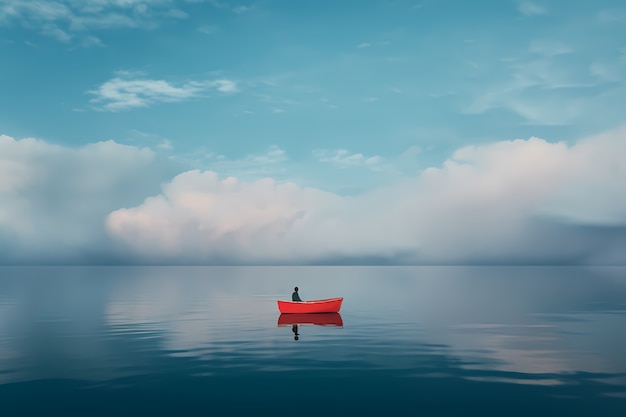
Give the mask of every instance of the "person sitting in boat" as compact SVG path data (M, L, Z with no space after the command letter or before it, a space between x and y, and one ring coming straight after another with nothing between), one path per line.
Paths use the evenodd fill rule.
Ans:
M298 293L298 287L296 287L295 286L294 291L292 294L292 301L297 302L302 302L302 301Z

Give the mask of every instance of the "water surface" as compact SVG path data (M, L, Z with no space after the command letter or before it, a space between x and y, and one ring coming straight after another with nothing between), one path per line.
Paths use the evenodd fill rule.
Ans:
M0 400L4 415L42 414L77 415L185 414L193 415L277 412L335 415L526 415L625 416L626 406L626 268L534 267L1 267L0 272ZM291 322L280 325L276 299L288 299L296 284L304 300L344 296L340 317L299 324L297 341Z

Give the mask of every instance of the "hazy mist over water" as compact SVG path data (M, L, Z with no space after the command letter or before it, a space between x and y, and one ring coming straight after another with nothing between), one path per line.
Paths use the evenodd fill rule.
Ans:
M559 411L571 415L617 416L626 415L626 267L535 267L1 267L0 272L0 391L5 415L50 413L86 415L134 414L147 410L156 414L225 414L281 410L306 415L378 415L382 412L412 415L553 415ZM344 296L341 318L343 326L299 325L299 340L294 340L293 326L278 326L277 299L288 299L296 284L304 300Z

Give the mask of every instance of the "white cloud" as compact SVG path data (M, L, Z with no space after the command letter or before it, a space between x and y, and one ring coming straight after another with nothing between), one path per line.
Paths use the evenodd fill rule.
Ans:
M68 43L71 41L72 37L64 31L53 24L47 24L43 26L42 31L44 34L54 38L59 42Z
M98 46L103 46L103 45L102 41L98 38L94 36L87 36L81 41L81 46L85 47Z
M320 162L329 163L343 168L348 167L363 166L374 170L379 169L382 161L381 157L377 155L367 157L360 153L351 153L345 149L330 150L322 149L314 150L313 154Z
M357 48L361 49L373 47L378 46L386 46L390 44L390 42L384 41L380 41L378 42L364 42L357 45Z
M209 4L218 9L229 10L236 14L242 14L250 12L255 10L255 6L248 6L244 5L232 6L228 2L224 1L214 0L186 0L186 2L191 3L200 3L205 2Z
M242 261L249 259L259 260L265 257L274 257L280 253L285 257L287 248L284 236L303 215L323 197L324 193L314 190L302 190L291 184L276 184L270 178L252 183L240 183L233 177L220 180L215 172L190 171L179 175L163 188L163 194L147 199L141 206L115 211L108 217L107 224L111 233L124 241L141 255L150 257L157 253L168 258L172 256L186 258L191 261L201 259L211 260L230 259L234 256Z
M198 27L198 31L207 35L210 35L215 33L219 31L219 29L217 26L211 25L205 25Z
M236 176L240 178L256 178L276 175L284 170L283 163L288 161L289 158L284 150L275 145L271 145L265 152L253 154L249 154L242 158L237 159L229 158L223 155L217 155L200 151L196 153L195 157L196 161L193 165L199 166L205 168L207 167L212 170L218 172L222 175L231 176Z
M533 40L530 45L530 52L534 53L548 57L552 57L562 55L570 54L574 52L574 50L563 42L558 41L538 40Z
M188 18L187 13L175 7L175 0L63 0L51 1L29 0L0 0L0 27L16 24L30 30L34 30L65 43L85 37L94 37L88 33L92 30L123 28L153 28L159 25L161 21L174 19L178 20ZM91 46L91 43L82 42L82 46Z
M518 11L524 15L527 16L543 15L547 14L547 9L539 4L529 1L518 1Z
M226 93L234 93L240 91L237 87L236 83L230 80L222 79L217 80L204 83L207 87L215 87L219 91Z
M3 249L0 254L0 263L15 261L55 262L90 261L96 262L111 255L110 241L105 232L104 219L109 212L122 206L136 204L142 201L141 195L148 187L158 191L158 185L171 172L160 165L154 153L149 149L121 145L111 141L94 143L77 149L67 148L32 139L15 140L11 137L0 135L0 245Z
M138 78L138 74L126 72L118 72L118 76L100 85L98 89L88 92L96 96L91 102L97 104L99 109L110 111L126 110L139 107L145 107L159 103L184 101L201 95L212 89L225 93L234 93L239 91L234 81L222 79L207 81L190 81L176 85L164 80Z
M626 226L626 198L620 191L626 178L626 162L623 157L625 129L601 137L588 139L572 147L537 139L506 141L483 146L461 148L440 168L429 168L416 178L394 186L357 196L343 197L313 189L302 189L293 184L278 184L269 179L243 184L234 178L220 179L216 173L194 171L181 174L165 186L162 193L146 200L143 205L113 212L108 219L109 231L142 256L164 259L223 260L255 262L301 262L338 258L395 257L406 253L410 260L430 262L514 261L518 260L626 262L620 249L626 237L622 234L599 245L586 241L584 233L577 235L579 228Z
M626 194L622 191L626 178L626 127L568 145L535 138L459 148L441 167L432 167L395 184L354 196L342 196L320 190L267 179L244 181L209 171L187 171L166 182L151 150L103 142L73 150L30 139L17 141L6 136L0 137L0 243L4 249L0 255L1 262L105 258L112 253L147 262L171 262L296 263L378 259L394 262L593 262L626 263ZM273 147L261 155L251 155L229 166L236 173L244 167L280 166L287 156L279 147ZM327 157L348 164L364 164L368 157L337 151ZM216 156L217 170L227 171L229 161Z
M169 139L157 134L143 132L135 129L134 129L129 132L129 136L128 140L132 143L138 143L146 146L152 148L169 151L173 149L172 141Z
M261 165L270 164L281 162L287 160L286 152L273 144L264 155L252 155L247 157L246 160L253 161L253 162Z
M224 176L236 176L240 179L251 180L255 180L259 178L274 176L284 172L285 168L284 164L289 160L287 153L282 149L275 145L271 145L265 152L259 153L252 153L240 158L229 158L224 155L216 154L206 149L199 149L192 153L181 158L180 159L188 166L203 170L208 169L217 172Z
M600 71L581 71L547 57L522 61L513 60L507 63L509 72L507 79L487 86L482 86L470 104L462 110L469 114L481 114L492 109L506 109L516 114L532 124L551 125L561 125L572 124L582 116L586 116L598 110L596 104L601 95L592 89L605 80L598 78ZM543 54L556 53L555 50L543 50ZM618 87L614 90L619 93ZM566 53L564 48L561 53Z
M72 13L68 7L62 2L51 1L47 2L23 0L0 0L0 23L9 23L12 19L36 22L50 22L72 18Z
M546 204L540 208L541 212L566 219L572 223L593 224L608 226L626 224L626 195L623 191L626 178L626 128L621 129L582 140L568 151L568 164L560 167L567 172L567 177L556 192L552 194Z
M621 82L623 78L623 74L626 74L626 62L594 62L590 64L589 71L595 78L601 82L606 82L617 83Z

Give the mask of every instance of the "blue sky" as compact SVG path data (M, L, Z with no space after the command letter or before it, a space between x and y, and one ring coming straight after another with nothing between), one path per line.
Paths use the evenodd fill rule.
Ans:
M518 205L514 215L498 205L507 195L501 194L489 207L498 212L552 224L558 235L599 233L608 253L619 253L626 217L618 183L624 170L623 150L626 94L626 7L620 1L354 1L78 0L52 1L0 0L0 135L6 135L0 153L0 194L6 208L0 218L0 236L14 242L5 262L100 259L125 259L125 243L143 260L165 257L173 262L322 262L335 259L371 259L443 262L568 261L599 258L621 263L625 258L560 247L555 253L534 253L533 226L518 226L525 236L504 233L482 251L455 256L454 242L464 241L487 225L479 221L463 240L446 230L424 231L442 207L433 205L427 178L431 171L449 180L437 184L438 196L450 192L461 211L450 218L467 216L465 209L484 201L479 194L460 197L455 190L469 190L483 183L466 173L457 174L451 164L465 164L484 174L486 183L504 181L500 191L521 187L539 200ZM178 219L176 192L168 196L167 189L189 187L186 181L199 187L194 195L212 196L225 205L218 213L196 201L168 238L152 236L159 224L128 219L135 226L145 223L146 240L134 241L118 222L121 210L134 208L139 213ZM236 211L235 205L265 207L261 201L283 201L287 211L278 210L282 236L300 236L268 241L258 237L278 218L250 226L255 214ZM306 242L334 218L351 238L329 238L339 243L326 248L320 243L309 258L305 242L297 253L282 249L265 253L256 247L300 247L289 239ZM73 227L68 212L77 212L85 223L75 239L68 237L66 250L57 254L53 236ZM416 211L403 213L399 225L389 224L387 209L375 207L381 198L394 206L428 208L416 221ZM219 235L186 236L188 228L224 223L223 213L237 225ZM230 236L224 253L212 249L190 256L184 242L223 242L224 234ZM214 196L227 177L236 177L240 199ZM422 246L429 235L449 236L435 256ZM51 237L38 239L16 226L19 217ZM80 209L73 203L86 197L89 192L108 203ZM176 214L151 211L147 203L162 197ZM536 160L545 157L549 178L534 178ZM368 226L351 222L365 213L361 221L383 225L357 238ZM527 155L512 174L504 162ZM179 236L158 250L147 243ZM60 210L24 212L24 207L56 207ZM93 184L70 185L77 178L94 178ZM295 197L280 187L293 185L302 196ZM496 251L504 240L512 245L505 252ZM360 251L353 240L371 242ZM518 260L519 244L530 250ZM25 181L36 168L45 173ZM251 226L256 232L236 234ZM412 194L416 202L402 200Z

